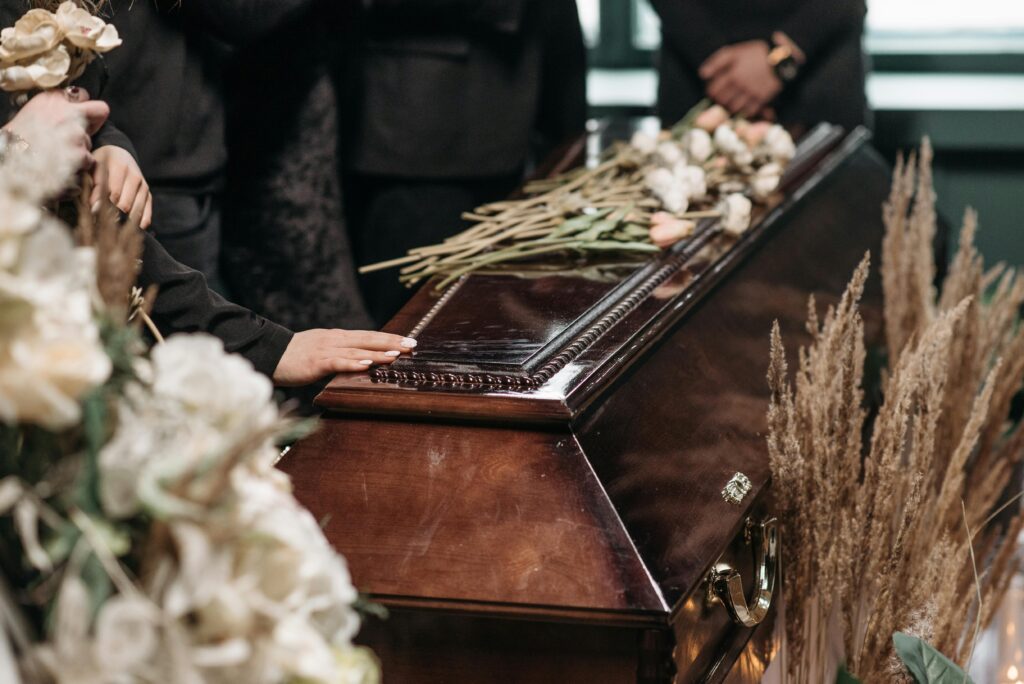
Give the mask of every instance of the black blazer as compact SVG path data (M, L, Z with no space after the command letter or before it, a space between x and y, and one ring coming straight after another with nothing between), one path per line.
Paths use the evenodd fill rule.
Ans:
M363 17L347 164L358 173L416 178L457 178L504 175L520 170L537 139L553 146L582 131L585 123L585 54L575 0L370 0Z
M781 122L806 127L825 121L851 128L866 123L868 115L865 87L866 61L861 47L866 9L864 0L670 0L651 0L662 21L662 48L659 58L659 113L667 126L676 121L704 96L706 86L696 73L700 66L714 51L723 46L753 39L769 40L774 31L783 31L805 52L808 60L796 82L788 85L775 105Z

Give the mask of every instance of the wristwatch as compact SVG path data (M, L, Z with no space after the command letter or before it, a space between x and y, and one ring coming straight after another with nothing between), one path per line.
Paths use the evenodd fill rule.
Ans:
M783 84L787 84L795 80L798 76L800 67L794 55L792 50L788 45L773 43L773 41L768 41L772 47L768 56L769 62L778 78L781 80Z

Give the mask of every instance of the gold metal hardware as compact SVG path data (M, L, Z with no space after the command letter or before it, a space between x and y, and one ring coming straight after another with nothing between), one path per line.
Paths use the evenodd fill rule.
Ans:
M777 580L779 556L779 532L777 519L771 518L760 523L748 519L745 536L748 544L752 546L755 574L752 598L748 601L745 595L742 578L739 572L726 563L716 563L708 578L708 596L714 603L721 602L735 622L749 628L760 624L765 618L771 606Z
M750 479L741 472L737 472L733 476L722 490L723 499L727 502L736 505L740 505L747 494L751 491L752 485Z

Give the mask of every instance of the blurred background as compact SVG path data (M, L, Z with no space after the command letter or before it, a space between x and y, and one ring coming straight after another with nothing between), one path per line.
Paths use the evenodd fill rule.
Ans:
M874 112L875 145L892 162L897 151L911 149L927 133L936 147L936 181L941 213L956 232L966 205L978 209L982 228L977 241L987 261L1024 265L1024 240L1019 237L1018 205L1024 190L1024 0L869 0L867 45L872 71L868 81L868 97ZM646 0L577 0L590 54L588 93L592 116L652 114L658 79L654 67L660 40L659 20Z

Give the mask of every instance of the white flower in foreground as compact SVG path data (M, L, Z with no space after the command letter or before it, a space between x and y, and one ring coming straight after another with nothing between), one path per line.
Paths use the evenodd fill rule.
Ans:
M0 89L11 92L27 91L37 89L48 89L58 87L68 76L72 62L70 54L65 46L60 45L55 48L39 55L31 61L0 68Z
M81 131L74 121L56 126L43 121L28 121L18 131L29 143L32 149L26 151L8 150L0 167L0 195L8 203L23 202L35 209L59 196L76 182L79 163L74 139ZM0 225L10 223L12 217L4 211L0 216ZM0 234L10 229L6 224Z
M699 164L704 162L711 157L714 151L714 143L709 132L699 128L695 128L686 132L682 139L682 143L691 162Z
M782 166L774 161L759 168L751 180L751 188L755 197L759 199L764 199L771 195L779 186L783 172Z
M331 684L345 680L344 662L336 657L335 651L347 649L360 623L352 605L357 595L343 561L331 548L315 520L292 496L287 478L277 471L255 472L241 465L231 473L230 485L202 520L171 522L178 562L158 600L168 615L186 629L200 670L212 681L304 681Z
M22 243L27 234L39 226L43 216L42 210L37 206L6 194L0 194L0 269L8 269L13 268L20 255Z
M765 134L764 138L761 143L760 148L769 158L781 164L787 163L795 156L796 150L793 140L789 133L780 125L777 124L770 127Z
M630 146L645 155L653 154L657 148L658 142L654 137L642 131L636 131L633 135L630 141Z
M9 64L36 56L54 49L63 38L63 33L54 14L42 9L31 9L11 27L4 28L0 33L0 63Z
M752 204L748 198L736 192L725 197L719 205L719 209L722 213L721 226L726 233L736 236L740 235L750 228Z
M91 290L93 274L91 250L75 249L66 230L52 222L45 222L18 245L17 262L0 270L0 351L0 421L29 423L56 430L70 426L80 419L80 401L87 392L105 381L111 372L111 363L102 346L92 312Z
M122 41L119 37L116 27L106 23L101 19L80 7L70 0L66 0L58 8L55 17L68 42L77 47L90 50L98 53L105 53L121 45Z
M106 600L99 611L95 625L95 639L93 643L93 656L114 672L127 673L144 666L155 655L159 642L158 627L160 614L151 603L140 595L131 596L119 595Z
M156 346L151 355L153 371L153 392L158 398L175 401L184 413L213 425L229 434L236 430L243 430L244 434L271 425L277 418L277 407L272 401L273 388L270 380L255 371L250 362L238 355L226 353L220 339L207 335L174 335L164 344Z
M220 340L207 335L173 335L152 351L150 363L141 367L150 382L150 389L137 385L130 386L118 408L117 430L100 453L101 478L100 491L105 510L111 516L122 518L135 514L141 502L162 513L173 503L160 484L207 459L219 459L243 446L253 453L265 454L262 462L271 463L274 454L269 433L262 444L245 445L252 437L269 431L279 418L271 383L240 356L226 353Z

